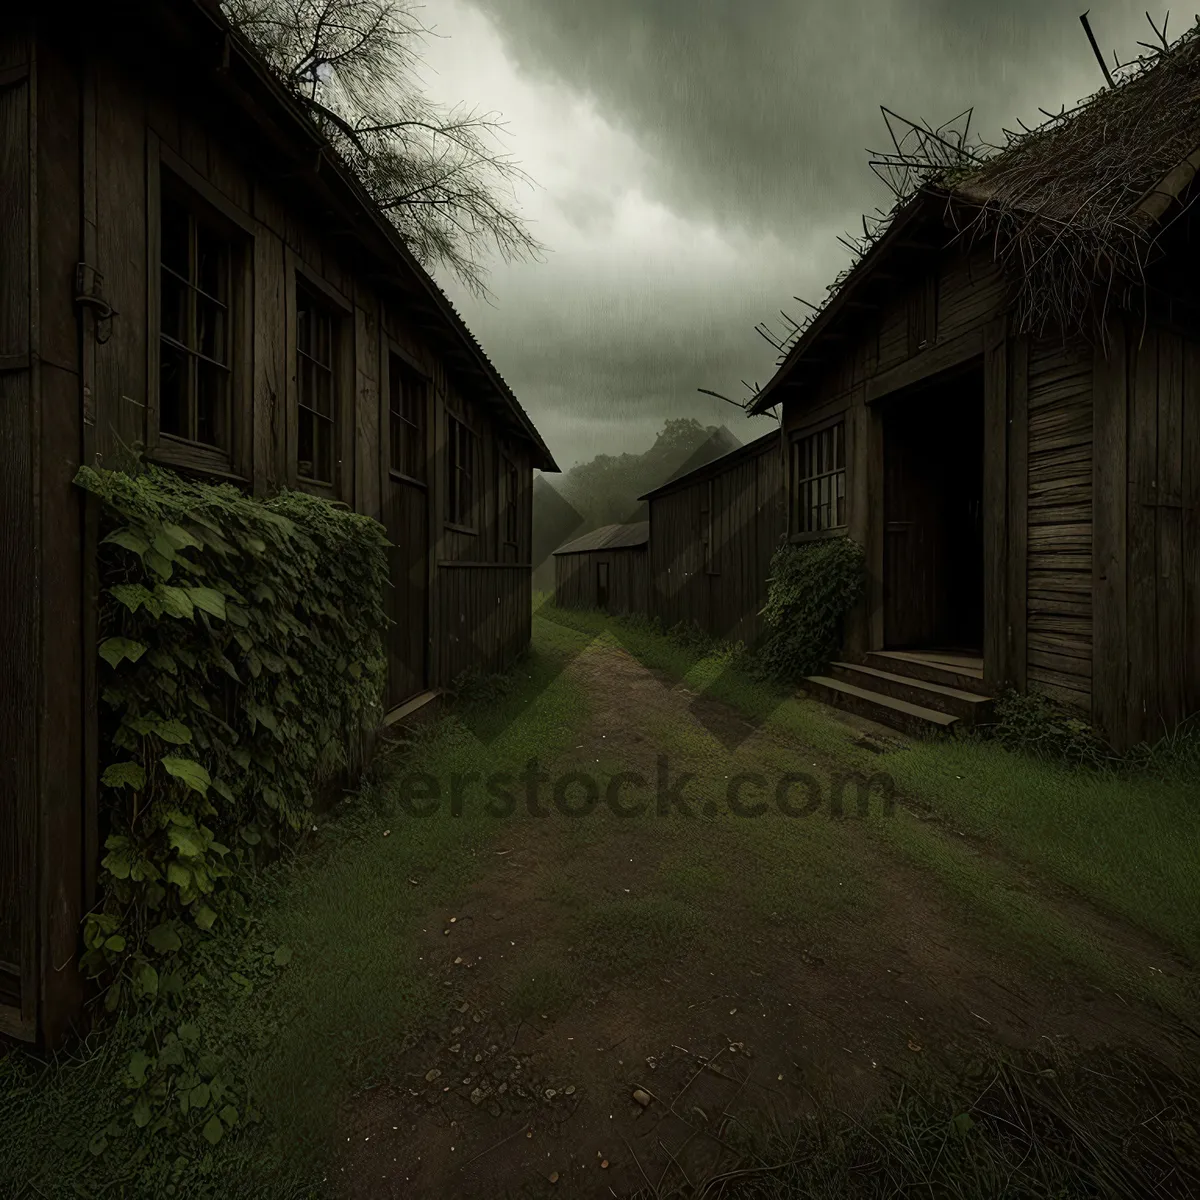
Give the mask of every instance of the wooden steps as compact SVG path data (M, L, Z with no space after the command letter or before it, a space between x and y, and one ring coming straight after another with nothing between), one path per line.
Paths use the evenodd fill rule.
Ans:
M955 653L882 651L865 654L860 662L838 661L831 664L827 674L808 677L805 682L806 691L821 701L918 737L947 731L959 725L971 725L990 718L991 698L984 687L981 659Z

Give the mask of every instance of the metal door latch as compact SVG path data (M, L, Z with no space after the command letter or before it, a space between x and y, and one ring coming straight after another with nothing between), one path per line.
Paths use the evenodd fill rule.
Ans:
M94 325L94 335L98 344L105 344L111 336L111 319L120 314L102 296L103 275L94 268L85 263L78 263L76 270L76 303L95 310Z

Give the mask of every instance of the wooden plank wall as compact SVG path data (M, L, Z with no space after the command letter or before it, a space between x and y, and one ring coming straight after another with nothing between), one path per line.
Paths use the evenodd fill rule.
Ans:
M1035 338L1029 344L1027 401L1028 463L1026 627L1026 672L1028 687L1085 711L1091 708L1093 644L1092 631L1093 364L1091 348L1076 342L1064 343L1061 338Z
M648 546L623 547L555 556L555 603L558 607L581 609L595 609L599 607L597 568L602 563L609 564L609 598L606 610L610 614L635 613L647 614L649 610L649 561Z
M763 632L759 614L765 602L770 560L785 530L783 471L779 446L773 440L753 456L736 458L727 468L651 500L650 611L667 629L677 624L694 625L715 638L752 645ZM714 525L714 571L706 570L702 549L703 524L710 477L713 483Z
M37 1014L37 919L38 783L39 627L37 481L35 440L38 434L35 313L38 281L36 177L32 168L36 149L35 67L30 40L7 33L0 37L0 68L7 76L0 90L0 276L0 511L0 558L5 568L0 573L0 696L0 1032L32 1038Z
M1197 508L1200 497L1200 343L1167 329L1131 329L1128 361L1126 565L1127 658L1128 664L1126 738L1130 743L1160 738L1184 718L1200 710L1200 559Z
M433 667L433 685L450 688L463 673L473 669L485 674L500 672L508 668L527 647L531 634L532 612L531 573L528 567L498 563L484 566L441 566L438 575L439 605L441 617Z

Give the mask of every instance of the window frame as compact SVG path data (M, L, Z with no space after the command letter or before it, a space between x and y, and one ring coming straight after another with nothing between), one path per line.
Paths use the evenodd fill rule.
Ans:
M445 461L447 486L445 494L446 509L444 523L447 528L460 532L474 535L478 534L478 505L481 498L478 486L479 468L478 437L464 415L452 412L446 408L446 448ZM457 459L457 450L464 446L469 450L469 456L465 473L468 494L463 512L463 499L458 487L464 477L463 470ZM461 430L461 437L455 439Z
M431 400L433 393L433 382L429 374L418 366L413 359L389 338L385 338L384 414L386 423L386 472L389 478L399 480L425 488L429 485L431 473L428 455ZM400 399L402 406L406 394L403 385L406 380L419 382L420 391L419 409L420 423L415 425L403 415L403 407L399 412L392 407L393 385L399 380L401 387ZM417 431L416 436L406 444L420 464L420 475L397 465L395 459L396 439L394 426L397 417L408 427Z
M287 477L289 486L329 498L353 503L355 394L354 385L355 357L354 309L352 301L289 248L285 248L286 310L285 356L287 364L287 415L286 419ZM331 480L325 481L301 475L299 471L299 435L300 405L298 304L300 292L307 292L331 319L333 438Z
M147 262L145 440L147 457L171 467L249 483L253 410L253 264L257 222L226 197L150 131L147 136ZM161 384L163 333L162 310L162 225L164 193L175 194L193 222L199 221L227 245L228 289L226 334L228 341L227 446L216 446L161 431Z
M519 547L521 542L521 501L520 470L515 460L508 453L502 453L500 457L501 501L499 515L501 530L502 545Z
M789 439L788 475L789 517L790 541L805 541L846 534L849 524L849 451L847 436L849 426L848 415L844 412L820 424L791 432ZM811 503L801 506L801 491L803 487L827 479L832 481L832 518L829 524L821 523L820 517L814 527L801 518L805 514L811 515L815 507ZM813 443L832 434L834 466L827 470L817 470L811 474L801 475L801 460L805 443ZM818 500L817 511L829 508L829 502Z

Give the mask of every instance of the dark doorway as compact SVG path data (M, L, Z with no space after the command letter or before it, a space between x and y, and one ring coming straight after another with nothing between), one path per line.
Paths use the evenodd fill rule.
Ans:
M977 364L889 400L884 415L884 636L887 649L938 649L980 653L983 640L983 548L982 519L983 431L983 368Z
M609 602L609 581L608 562L597 563L597 607L602 610L607 610Z

